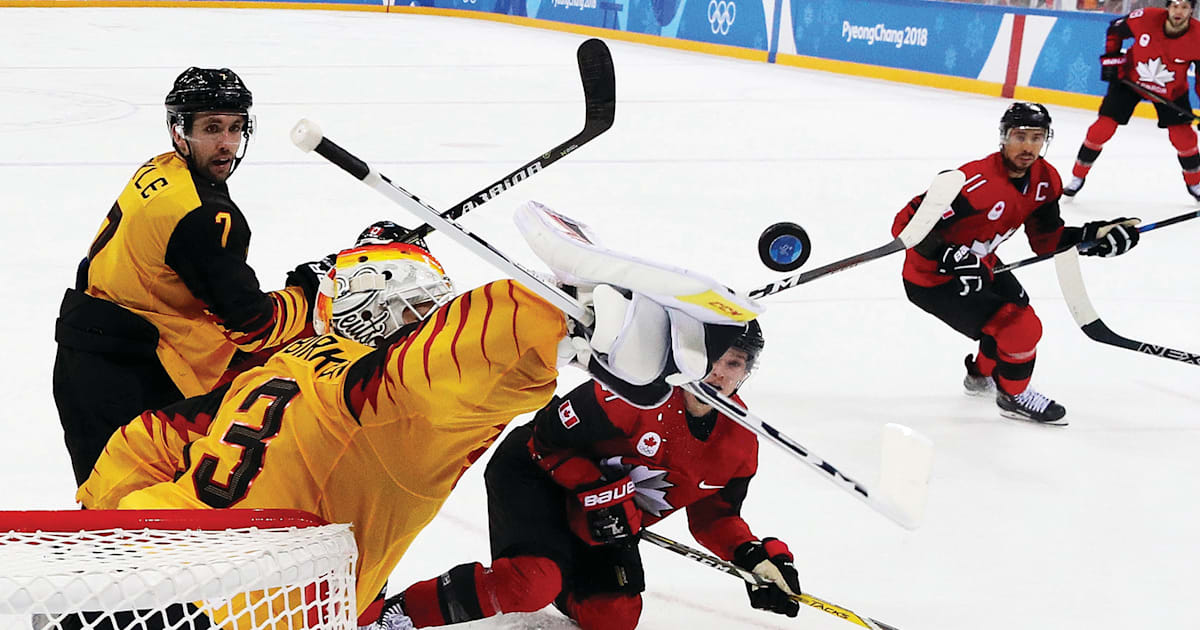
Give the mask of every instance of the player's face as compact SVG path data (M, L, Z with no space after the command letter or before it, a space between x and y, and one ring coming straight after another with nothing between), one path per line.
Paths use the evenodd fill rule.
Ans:
M402 313L401 318L403 324L410 324L424 319L426 315L436 307L435 303L431 301L415 305L410 309L405 309Z
M1176 34L1187 29L1193 8L1190 2L1184 1L1176 1L1168 4L1168 20L1166 26L1169 34Z
M1004 156L1014 176L1023 175L1039 157L1046 141L1046 130L1039 128L1014 128L1009 130L1003 151Z
M745 351L735 348L730 348L714 363L711 371L704 381L718 389L723 395L730 396L746 377L749 371L748 356Z
M193 120L191 131L186 148L190 146L191 155L196 168L209 178L218 182L224 182L232 172L235 157L241 144L246 123L246 117L240 114L228 113L198 113Z

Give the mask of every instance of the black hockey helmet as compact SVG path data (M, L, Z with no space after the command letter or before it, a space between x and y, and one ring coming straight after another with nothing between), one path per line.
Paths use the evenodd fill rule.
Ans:
M1165 0L1164 6L1168 8L1177 3L1181 3L1185 2L1194 9L1195 5L1195 0Z
M1014 102L1006 110L1000 120L1000 143L1002 147L1007 141L1009 132L1015 128L1037 128L1044 129L1046 133L1045 143L1043 147L1043 155L1053 136L1053 131L1051 127L1051 117L1046 107L1042 104L1030 102Z
M244 156L246 148L254 131L254 117L248 113L253 103L252 94L238 75L228 68L213 69L194 67L189 67L178 76L165 98L166 116L168 128L177 132L188 145L194 115L199 112L219 112L240 113L246 118L242 133L243 141L234 161L230 174L234 171ZM172 142L178 152L184 153L173 137ZM190 143L187 160L192 165Z
M222 111L247 113L253 103L252 94L238 75L228 68L213 69L190 67L184 71L176 78L172 88L165 98L166 109L171 114L192 113L202 111Z
M760 324L755 320L750 320L747 325L745 330L734 339L730 347L741 350L747 354L747 361L748 367L753 367L765 346L765 342Z
M411 230L389 220L381 220L370 225L360 233L356 240L356 247L374 244L402 243L413 244L428 250L423 238L411 236Z

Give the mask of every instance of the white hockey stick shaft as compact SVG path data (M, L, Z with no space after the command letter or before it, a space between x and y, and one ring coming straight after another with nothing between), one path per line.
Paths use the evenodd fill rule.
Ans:
M742 579L746 583L764 587L773 584L771 580L704 552L643 528L640 535L641 539L664 549L668 550L705 565ZM815 608L869 630L898 630L897 628L871 618L863 616L839 605L824 600L808 593L790 596L793 600L810 607Z
M310 121L300 120L291 132L293 142L304 151L316 151L437 230L482 258L504 273L511 276L583 325L592 326L595 316L574 298L513 261L486 241L444 217L436 210L420 201L416 196L387 179L361 160L323 136L319 127ZM687 390L749 430L769 440L823 473L836 484L903 526L911 529L918 526L924 504L924 494L931 465L932 451L927 440L908 429L902 437L913 443L902 448L903 458L892 458L899 463L894 470L907 480L900 485L912 491L884 500L827 462L812 455L805 447L752 414L707 384L694 382L686 385Z

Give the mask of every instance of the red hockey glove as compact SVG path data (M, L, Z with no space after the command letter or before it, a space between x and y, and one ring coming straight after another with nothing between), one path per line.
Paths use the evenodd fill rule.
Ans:
M1113 82L1118 81L1125 76L1125 70L1128 61L1127 56L1123 51L1117 51L1119 52L1107 53L1100 56L1101 70L1101 80L1108 82Z
M793 564L793 557L786 544L775 538L768 537L760 541L750 541L742 544L735 550L733 562L740 567L772 581L772 585L763 587L747 583L747 590L752 607L756 609L766 610L791 617L797 617L800 603L791 598L800 594L801 590L798 581L798 574Z
M578 489L574 497L568 500L567 515L569 527L575 535L591 546L608 545L632 539L640 530L642 513L632 499L636 494L636 486L628 475L615 481L586 489Z

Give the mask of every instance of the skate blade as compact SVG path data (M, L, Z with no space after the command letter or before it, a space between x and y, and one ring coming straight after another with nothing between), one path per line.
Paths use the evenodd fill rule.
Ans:
M1037 425L1058 426L1068 426L1069 424L1065 416L1057 420L1049 421L1039 421L1018 412L1012 412L1001 409L999 412L1002 417L1026 422Z

